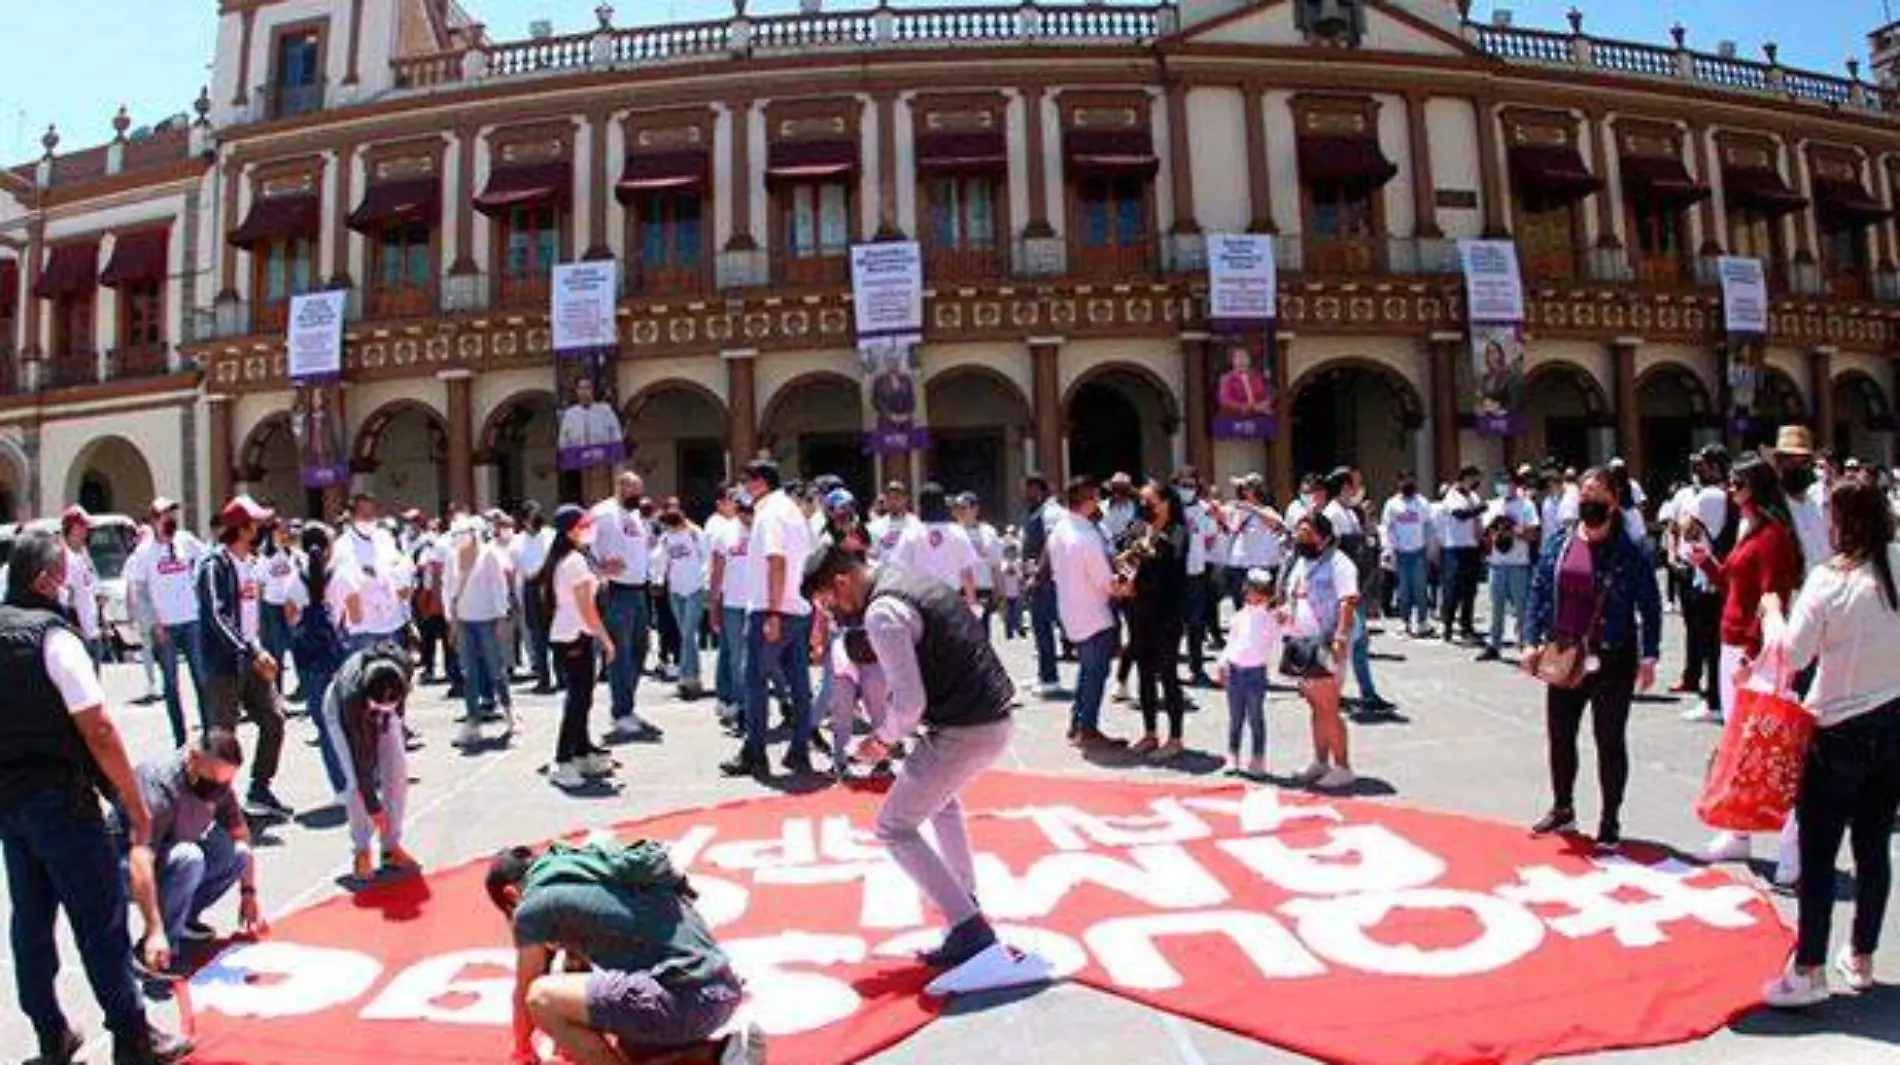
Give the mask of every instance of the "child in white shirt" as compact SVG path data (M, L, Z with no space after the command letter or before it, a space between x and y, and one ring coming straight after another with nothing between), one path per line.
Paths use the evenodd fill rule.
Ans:
M1227 775L1260 779L1265 776L1266 725L1264 713L1270 663L1283 642L1284 626L1280 610L1271 602L1275 576L1268 569L1256 568L1247 572L1243 607L1232 620L1229 637L1217 666L1225 687L1230 715ZM1244 732L1252 728L1251 757L1243 772L1240 752Z
M1023 579L1020 544L1012 538L1006 538L1002 550L1003 561L1000 570L1001 578L998 590L1005 603L1005 640L1013 640L1023 636L1021 592Z

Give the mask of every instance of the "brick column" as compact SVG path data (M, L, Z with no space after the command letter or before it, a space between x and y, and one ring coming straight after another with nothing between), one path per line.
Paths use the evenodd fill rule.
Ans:
M448 439L448 492L452 501L472 508L474 501L473 423L471 384L473 372L465 369L442 371L437 376L445 384Z
M322 511L317 517L323 521L331 521L345 510L348 504L351 486L346 478L343 483L332 485L323 490ZM327 385L329 408L343 425L348 426L348 415L346 406L347 390L340 385ZM350 446L350 442L346 441L346 446Z
M1278 393L1278 424L1276 434L1266 449L1268 483L1276 505L1283 508L1288 506L1295 492L1293 447L1292 400L1290 373L1291 346L1296 338L1293 333L1282 332L1275 334L1270 354L1271 379Z
M1045 132L1043 124L1043 87L1039 85L1025 86L1022 92L1024 107L1026 137L1028 209L1023 235L1032 238L1049 237L1055 235L1047 216L1047 179L1045 161Z
M1703 234L1703 239L1700 254L1705 257L1715 257L1725 254L1725 218L1718 218L1715 203L1716 198L1712 195L1702 201L1699 208ZM1716 182L1717 158L1707 127L1697 123L1690 126L1689 133L1694 145L1694 157L1699 173L1699 179L1706 185L1713 187Z
M1168 86L1166 92L1169 135L1170 166L1174 208L1173 233L1179 235L1199 234L1201 230L1196 217L1192 173L1192 151L1188 129L1187 86L1177 82Z
M448 208L452 213L456 236L456 257L450 268L451 275L459 277L477 274L481 271L473 250L474 216L473 206L476 157L476 145L479 138L479 128L469 124L456 130L457 173Z
M1435 239L1443 236L1436 217L1436 190L1427 124L1427 97L1423 91L1412 91L1405 95L1408 129L1408 142L1411 165L1411 182L1414 196L1416 219L1416 236L1425 239Z
M353 283L349 270L350 262L349 249L352 232L347 225L348 218L355 204L353 187L356 146L345 145L337 149L334 162L335 212L330 220L331 274L329 285L333 288L350 288Z
M1242 87L1250 213L1249 232L1276 233L1272 200L1271 168L1267 150L1263 106L1263 87L1256 83L1244 83Z
M356 85L359 80L361 44L361 31L363 19L364 0L351 0L350 17L348 40L348 64L343 85Z
M1814 426L1817 448L1833 446L1836 414L1832 378L1832 359L1836 349L1830 347L1820 347L1809 353L1810 380L1813 397L1812 405Z
M596 110L587 116L590 134L589 174L588 221L587 242L583 258L589 260L603 260L613 257L607 234L609 167L607 144L611 122L609 112Z
M209 448L209 466L207 473L211 511L216 513L231 496L234 470L232 397L221 394L207 394L205 407Z
M1483 201L1485 237L1501 238L1509 235L1505 210L1510 188L1508 178L1502 175L1503 161L1500 156L1495 102L1490 96L1478 96L1472 102L1476 113L1478 133L1480 194Z
M1210 341L1204 334L1183 334L1179 341L1183 366L1185 431L1187 462L1198 470L1204 479L1212 476L1212 448L1208 372Z
M1873 162L1873 194L1891 210L1896 206L1896 193L1891 156L1876 156ZM1894 273L1900 260L1896 247L1896 220L1891 217L1878 224L1879 246L1880 254L1876 269L1881 273L1888 274Z
M1813 209L1793 212L1792 218L1796 233L1796 248L1793 261L1798 265L1811 265L1816 263L1817 232ZM1799 140L1794 140L1788 148L1796 190L1812 204L1814 198L1811 171L1806 151L1801 148Z
M44 261L44 221L36 217L29 225L26 254L20 265L20 309L23 333L21 351L23 361L36 360L41 354L41 301L32 293Z
M730 474L736 476L744 465L752 460L758 448L755 369L756 350L721 352L727 373L728 441Z
M884 92L875 97L877 120L877 155L879 167L879 222L875 239L884 240L900 240L904 238L898 207L898 192L896 118L897 102L894 92Z
M232 105L236 107L244 107L249 103L250 79L250 55L252 50L256 19L257 7L251 6L244 9L241 16L241 40L238 58L237 83Z
M1597 134L1599 148L1596 175L1605 183L1603 188L1594 198L1597 206L1599 235L1596 246L1605 249L1620 249L1623 245L1616 232L1615 214L1617 205L1610 192L1611 171L1617 167L1619 157L1611 124L1603 111L1593 111L1586 114L1586 124Z
M1457 364L1466 352L1466 339L1461 333L1432 333L1428 346L1428 376L1435 481L1441 484L1455 480L1460 467L1457 386Z
M1029 343L1033 373L1033 399L1038 464L1054 490L1060 492L1067 478L1064 456L1065 431L1060 382L1060 364L1061 338L1030 338Z
M243 168L233 160L224 164L221 213L223 231L214 234L219 254L220 273L217 300L221 302L235 301L238 297L236 282L238 249L229 242L228 237L243 221L237 217L240 204L240 190L245 178Z
M731 205L732 232L725 248L730 251L751 251L759 247L752 228L751 175L751 124L753 101L745 97L733 101L731 109L731 153L728 186L724 191Z
M1623 458L1632 479L1641 481L1646 471L1641 432L1640 407L1636 383L1636 360L1642 341L1637 338L1617 338L1610 343L1618 454Z

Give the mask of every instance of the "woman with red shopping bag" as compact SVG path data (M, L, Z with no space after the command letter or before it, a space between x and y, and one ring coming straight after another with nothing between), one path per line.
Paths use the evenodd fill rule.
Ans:
M1744 664L1760 657L1762 644L1760 606L1764 597L1771 594L1787 599L1802 580L1803 564L1799 544L1775 468L1758 456L1749 456L1733 467L1728 484L1730 498L1741 524L1736 543L1726 558L1718 558L1702 543L1692 549L1691 562L1723 593L1718 670L1720 709L1732 713L1735 707L1739 674ZM1752 850L1748 834L1723 830L1706 846L1705 853L1710 862L1747 860Z
M1761 607L1769 653L1782 655L1795 671L1819 661L1805 704L1816 720L1797 806L1800 832L1799 938L1791 967L1763 990L1766 1003L1783 1008L1813 1005L1829 996L1825 964L1835 892L1835 861L1843 836L1851 832L1857 896L1851 943L1837 958L1836 968L1850 989L1865 990L1874 986L1872 958L1884 918L1891 878L1889 843L1900 804L1900 594L1896 593L1895 571L1900 568L1900 545L1894 544L1894 518L1880 490L1856 479L1840 483L1831 491L1833 557L1810 575L1785 619L1779 597L1765 597Z

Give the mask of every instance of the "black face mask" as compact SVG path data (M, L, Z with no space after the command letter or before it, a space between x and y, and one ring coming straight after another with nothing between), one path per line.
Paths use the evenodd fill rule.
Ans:
M1416 484L1410 483L1402 483L1400 486L1400 493L1405 497L1409 499L1415 495L1417 490Z
M1592 528L1600 528L1609 522L1612 514L1612 508L1609 503L1599 500L1584 500L1579 505L1579 517L1583 525Z
M1141 504L1138 508L1139 515L1144 522L1152 523L1157 519L1158 513L1158 509L1154 506L1150 504Z
M208 802L216 800L229 786L210 778L190 777L188 786L193 795L202 800Z
M643 501L643 497L638 495L620 497L620 504L624 510L630 511L637 510L641 505Z
M1323 549L1321 545L1305 541L1301 541L1296 544L1296 551L1300 558L1311 560L1316 560L1321 554Z
M178 528L178 523L176 519L168 517L160 521L160 528L162 535L169 537L174 536Z
M1781 480L1784 491L1792 495L1805 494L1816 481L1816 474L1811 466L1789 468L1781 474Z

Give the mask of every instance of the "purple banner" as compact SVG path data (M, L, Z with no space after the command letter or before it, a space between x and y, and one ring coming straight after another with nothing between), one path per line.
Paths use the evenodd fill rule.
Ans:
M929 439L927 430L922 428L880 428L864 435L864 449L867 454L878 455L900 454L928 448Z
M1481 412L1476 416L1475 430L1480 436L1500 437L1521 435L1526 431L1523 416L1512 413Z
M624 429L618 409L614 370L616 350L612 348L582 348L556 353L555 364L558 395L563 405L558 416L557 465L561 470L582 470L624 461L628 453Z
M1269 355L1272 343L1271 322L1266 330L1247 334L1232 332L1216 334L1209 345L1211 363L1207 373L1213 390L1211 432L1214 439L1272 440L1277 432L1277 409L1278 391Z
M334 385L298 387L295 394L292 425L300 457L301 484L308 489L325 489L347 483L350 475L349 454L345 438L343 422L337 402L337 389Z
M1277 417L1269 415L1239 416L1222 412L1215 415L1212 426L1213 439L1270 441L1277 436Z

